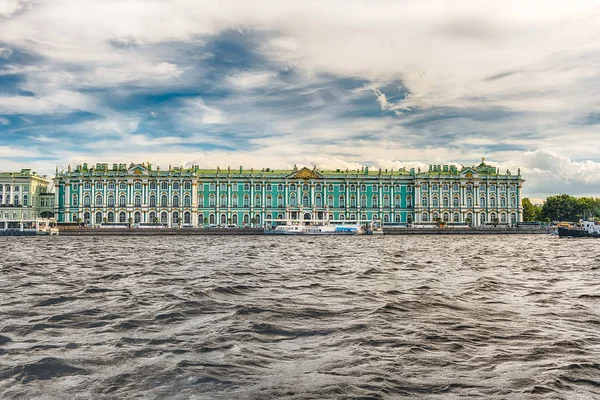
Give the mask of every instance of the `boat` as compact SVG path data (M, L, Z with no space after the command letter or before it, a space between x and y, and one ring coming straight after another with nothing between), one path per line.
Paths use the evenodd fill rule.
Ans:
M358 224L334 224L306 225L290 223L288 223L264 229L264 234L283 235L354 235L363 234L364 230L362 226Z
M581 227L574 227L558 226L558 233L559 237L587 237L600 238L600 225L598 225L593 221L585 220L587 221L580 221Z

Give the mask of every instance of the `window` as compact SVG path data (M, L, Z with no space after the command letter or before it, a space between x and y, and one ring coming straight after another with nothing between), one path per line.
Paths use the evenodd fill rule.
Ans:
M389 186L388 185L384 185L384 192L389 192Z
M361 206L362 208L366 208L367 206L367 198L366 194L362 194L364 195L361 195Z
M443 207L449 207L449 198L446 196L444 196L442 200Z
M140 195L136 195L134 198L134 206L137 207L141 207L141 199Z
M215 207L216 201L215 196L214 194L210 194L209 197L209 207Z
M253 204L257 207L261 207L261 197L258 193L255 197L255 204Z
M423 205L421 206L427 207L428 205L428 199L425 195L424 197L423 195L421 203Z
M354 208L358 207L357 206L356 196L355 195L351 195L350 198L350 207Z
M156 199L155 195L151 195L149 199L149 203L150 207L156 207Z
M473 191L473 185L471 184L467 184L466 187L466 192L468 193L472 193Z
M214 191L216 190L215 187L215 183L210 183L209 185L209 189L210 191Z
M304 191L308 191L309 189L309 188L308 184L304 184L302 190Z
M245 191L249 191L250 189L250 185L247 183L245 183L243 189Z
M428 189L428 185L427 183L423 183L421 186L421 188L423 191L427 191Z
M89 181L85 181L87 182L84 182L84 190L90 190L91 188L91 183Z
M296 185L292 183L291 185L290 183L290 191L293 192L297 190L297 189Z
M28 196L29 195L25 194L23 196L23 206L28 206Z
M514 197L511 197L511 207L516 207L516 197L512 196Z
M266 207L272 207L273 205L273 201L271 193L270 195L269 193L266 197Z
M204 207L204 197L202 193L201 192L198 196L198 206L200 207Z
M134 214L134 223L138 224L139 223L141 222L141 213L138 211L137 210Z
M352 184L350 186L350 190L351 192L355 192L356 190L356 185Z
M96 199L95 204L97 206L102 206L103 202L103 199L101 195L97 195L95 201Z
M156 190L156 183L155 181L151 181L149 185L150 190Z
M277 189L279 192L283 192L284 190L283 184L278 184Z
M390 207L390 201L389 196L385 195L383 201L384 199L383 206L384 207Z
M187 210L184 214L184 224L191 224L191 213L188 211Z
M378 189L378 188L377 184L373 184L372 187L372 191L377 191Z
M334 196L330 194L328 197L328 206L330 207L334 207Z
M471 207L473 206L473 202L472 197L467 197L467 207Z
M458 196L454 196L453 199L453 207L459 207L459 198Z
M490 200L490 207L496 207L496 201L495 197L491 197Z
M496 190L496 186L492 184L489 188L491 192L495 192Z
M282 194L279 194L277 198L277 207L284 207L284 199Z
M235 194L233 194L232 199L232 207L238 207L238 196L235 192Z
M122 210L119 214L119 222L121 223L125 223L126 221L126 213L123 211Z
M121 207L125 207L126 205L126 199L125 195L121 195L119 198L119 206Z
M428 222L429 220L429 216L427 212L423 212L422 217L422 221L424 222Z
M500 200L500 207L506 207L506 199L505 197L501 197Z
M75 182L72 186L72 190L75 191L79 190L78 189L78 184L76 183Z
M273 190L272 189L272 186L269 182L266 186L266 190L269 191Z
M334 187L333 184L329 184L328 187L328 189L327 190L331 192L334 191Z
M394 207L399 208L401 207L401 199L400 195L396 195L394 198Z
M479 189L480 187L480 192L485 192L486 188L486 185L482 183L481 185L480 183Z
M412 196L408 195L410 196L407 196L406 201L406 207L408 208L412 208L413 206L413 201Z
M98 225L102 224L102 214L101 212L97 212L95 215L95 224Z
M125 182L121 182L120 185L120 190L126 190L127 188L127 183Z
M184 198L184 206L188 207L191 206L191 199L189 195L185 195Z
M410 224L408 225L412 224L413 220L413 218L411 214L407 214L407 224Z
M96 182L96 190L102 190L103 188L103 183L101 182Z
M345 197L344 195L340 195L339 198L339 207L345 207Z
M444 185L443 183L442 190L446 192L449 191L449 185L445 183Z
M339 188L340 192L344 192L346 189L345 184L340 184Z
M225 194L221 194L220 199L220 207L227 207L227 195Z
M321 207L323 206L322 201L322 197L319 195L317 195L315 199L316 207Z
M91 199L89 195L85 195L87 196L84 196L84 205L85 207L89 207L91 204Z
M517 221L517 217L515 213L512 213L511 216L511 225L516 225Z
M437 197L433 197L432 202L432 206L435 207L439 207L439 199Z
M220 186L220 191L222 192L226 192L227 190L227 185L225 183L221 183Z
M459 185L456 183L454 183L452 187L452 191L454 192L458 192L459 190Z
M397 213L395 215L395 220L393 220L397 223L400 223L401 221L401 214Z
M78 206L78 196L77 194L73 194L72 197L71 205L75 207Z
M296 197L293 193L290 197L290 206L294 207L297 205L296 198Z
M439 188L437 183L433 183L432 186L432 191L438 191Z
M141 190L141 188L142 186L140 181L136 181L135 183L134 181L134 190Z
M115 217L114 212L110 211L108 214L107 218L107 222L112 223L116 222L115 221Z
M250 206L250 199L248 195L244 195L243 200L243 207L247 207L246 208Z
M486 205L486 199L485 197L481 197L480 200L480 205L481 207L485 207Z
M363 184L360 186L360 190L364 192L365 190L366 192L366 186L367 185Z
M180 189L180 182L176 181L174 183L173 181L172 187L173 191L179 191Z
M500 222L502 223L506 223L507 221L507 217L505 213L502 213L501 215Z
M164 181L161 184L161 189L164 190L168 190L168 182Z
M198 217L198 224L199 226L204 224L204 216L201 214L199 214Z
M238 191L238 185L237 183L233 183L232 186L232 191L234 192Z
M168 203L167 197L166 195L162 195L161 198L161 204L160 202L161 207L167 207Z
M459 222L459 213L454 213L453 216L453 222Z
M309 199L308 195L305 194L302 199L302 203L303 207L309 207Z
M322 185L318 183L315 186L315 191L320 192L322 189Z
M390 219L388 214L384 214L384 223L389 223L389 221Z
M173 220L172 221L172 225L178 225L179 223L179 213L176 211L174 211L172 215Z
M163 211L161 214L160 219L160 223L164 225L167 225L168 223L168 217L167 213Z
M372 207L374 208L378 207L378 197L377 195L373 195L372 198Z
M257 183L256 185L255 183L255 189L256 191L260 191L261 189L261 185Z
M191 183L190 181L186 181L184 184L184 189L187 190L191 190Z

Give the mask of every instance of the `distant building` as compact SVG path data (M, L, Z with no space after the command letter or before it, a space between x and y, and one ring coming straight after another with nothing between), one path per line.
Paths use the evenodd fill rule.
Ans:
M10 227L17 228L22 225L24 221L28 225L33 225L38 218L51 218L54 214L54 201L55 197L53 193L47 193L48 188L50 181L44 176L40 176L29 169L21 169L21 172L0 172L0 231Z
M500 174L497 169L486 164L482 161L478 166L464 167L460 170L453 166L431 165L428 172L399 170L346 170L324 171L306 168L288 170L220 169L205 170L195 166L186 169L178 167L161 170L149 164L97 164L93 166L84 163L71 170L58 172L54 180L56 189L55 212L59 222L81 222L87 225L127 225L159 223L172 227L202 227L220 225L257 225L281 223L286 220L302 220L315 222L329 220L379 221L384 225L432 224L444 220L450 225L457 224L478 226L487 224L510 225L522 221L521 188L524 181L519 174Z

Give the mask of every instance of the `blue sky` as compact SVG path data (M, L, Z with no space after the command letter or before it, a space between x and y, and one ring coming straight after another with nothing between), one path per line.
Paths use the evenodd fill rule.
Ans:
M525 194L538 199L562 191L578 195L600 195L600 7L597 2L500 1L418 2L377 0L284 2L278 1L114 1L94 2L79 0L48 1L6 0L0 3L0 170L30 167L45 175L76 163L150 161L156 164L290 168L295 164L333 168L357 168L363 165L386 168L413 167L449 163L472 166L482 157L503 170L520 168L526 180Z

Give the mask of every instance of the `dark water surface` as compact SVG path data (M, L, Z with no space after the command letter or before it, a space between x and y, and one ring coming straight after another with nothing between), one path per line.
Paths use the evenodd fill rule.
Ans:
M391 399L407 397L442 399L469 397L492 399L521 398L600 398L600 240L531 236L314 237L204 237L0 238L0 398L30 398L313 399Z

